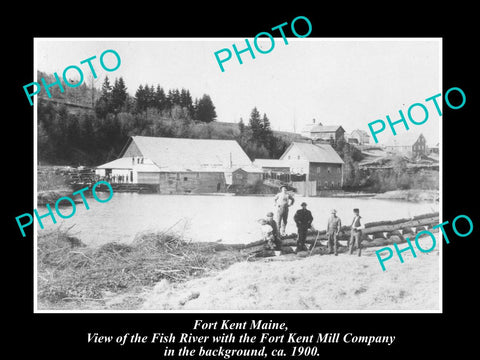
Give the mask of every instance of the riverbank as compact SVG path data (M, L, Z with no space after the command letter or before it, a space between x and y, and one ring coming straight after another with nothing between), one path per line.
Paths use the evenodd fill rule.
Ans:
M139 299L132 299L131 295L164 279L174 282L184 282L193 278L203 276L211 271L217 271L248 257L237 251L215 252L216 243L196 243L183 241L179 236L171 233L139 233L133 243L129 245L111 242L98 247L85 246L78 238L69 235L67 231L57 229L47 233L40 233L38 237L37 258L38 284L38 309L88 309L105 308L107 299L113 295L117 296L126 294L130 296L122 308L135 308Z
M315 255L303 258L293 254L271 258L266 258L252 263L242 262L234 264L225 270L209 276L174 284L164 279L152 289L138 295L145 300L139 310L186 310L191 311L214 310L270 311L281 310L319 311L366 310L415 310L432 311L439 310L439 256L438 248L429 253L419 253L415 259L410 253L402 253L405 263L393 258L385 264L388 270L382 271L375 254L379 247L365 248L361 257L344 253L338 256L328 255ZM427 247L432 243L428 237L420 240L422 246Z
M432 190L412 189L407 190L399 190L389 191L382 193L375 194L373 198L378 199L399 200L403 200L413 202L439 202L440 194L439 190Z
M386 263L387 271L383 272L374 252L386 244L375 246L377 239L370 241L369 247L363 248L362 257L346 254L345 240L340 242L339 256L327 255L325 241L318 241L312 255L307 252L296 253L283 251L283 255L263 258L245 248L226 247L216 242L208 243L187 243L173 233L140 233L132 245L109 243L97 248L86 247L81 241L65 232L57 230L48 234L40 235L38 241L38 310L45 310L241 310L333 310L364 309L383 310L427 310L438 309L438 247L428 254L419 253L414 259L409 252L403 254L406 263L402 264L395 257ZM429 248L431 239L427 236L419 241L427 241L423 248ZM397 235L398 242L402 236Z

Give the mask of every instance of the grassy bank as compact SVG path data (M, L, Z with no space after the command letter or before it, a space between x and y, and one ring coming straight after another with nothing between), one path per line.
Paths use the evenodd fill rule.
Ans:
M38 277L38 309L81 309L104 308L107 297L124 293L132 294L165 279L173 283L184 282L193 278L202 276L213 270L222 269L247 257L236 251L215 252L216 243L202 243L184 242L177 234L167 233L144 233L138 234L131 245L112 242L97 248L86 246L78 239L69 235L68 231L58 230L39 234L37 251ZM137 306L134 298L116 306L130 308Z

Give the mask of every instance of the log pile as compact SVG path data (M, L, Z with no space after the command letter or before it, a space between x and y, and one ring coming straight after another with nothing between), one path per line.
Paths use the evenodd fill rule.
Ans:
M432 227L439 224L439 213L435 212L407 218L385 221L370 222L365 224L365 228L362 232L362 247L385 246L406 242L406 238L413 240L418 233L424 230L432 232L438 231L438 229L432 230ZM233 244L229 245L221 244L216 244L215 251L234 250L240 250L249 253L265 252L264 249L265 241L259 240L246 244ZM318 235L317 244L312 254L322 254L326 253L326 245L327 237L326 230L321 230L315 231L309 230L307 237L306 243L312 247ZM296 246L297 234L288 234L282 238L282 254L292 252L291 248ZM350 226L342 226L341 230L338 237L340 246L339 252L346 252L346 246L350 237Z

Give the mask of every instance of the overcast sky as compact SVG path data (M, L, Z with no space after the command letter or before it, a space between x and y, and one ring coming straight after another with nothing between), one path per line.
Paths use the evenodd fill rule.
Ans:
M190 90L192 97L200 97L205 93L210 95L216 108L218 121L238 122L241 116L247 123L251 110L255 106L269 117L273 129L300 132L303 126L314 118L324 125L342 125L347 132L357 129L363 129L369 132L368 123L380 118L386 122L386 115L390 115L393 121L400 118L398 112L401 108L406 113L409 106L441 92L441 39L400 39L288 38L289 44L285 46L283 38L275 38L275 47L269 54L260 54L254 49L256 58L252 59L248 52L242 53L243 65L239 64L234 54L230 60L224 63L225 72L221 72L213 53L225 47L232 51L232 43L236 44L239 50L245 47L245 38L197 39L141 39L137 38L117 39L63 39L36 39L36 69L50 73L57 72L60 77L64 68L70 65L80 66L88 78L88 64L80 65L80 61L96 55L97 59L92 62L99 77L95 87L100 88L106 74L112 80L122 76L132 97L140 84L161 85L165 90L182 87ZM440 119L432 105L426 105L431 112L428 121L422 125L410 125L409 134L422 132L426 137L428 146L436 144L439 138ZM98 58L107 48L117 51L121 58L121 65L116 71L108 72L101 68ZM388 127L386 131L377 137L383 143L391 134ZM400 123L396 127L399 138L406 131ZM113 54L106 54L105 60L115 64ZM267 39L260 46L266 50L271 42ZM419 113L420 121L423 115Z

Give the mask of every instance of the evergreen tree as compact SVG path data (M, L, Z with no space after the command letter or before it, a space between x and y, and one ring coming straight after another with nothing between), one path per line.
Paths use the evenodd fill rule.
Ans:
M116 114L117 113L123 110L124 110L124 106L126 102L128 94L127 95L126 87L124 81L122 77L118 78L120 79L115 79L115 82L111 92L111 108L112 112Z
M240 118L240 120L238 124L239 129L240 133L240 136L243 136L245 133L245 125L242 118Z
M196 117L199 121L208 123L214 121L216 121L215 120L217 116L215 111L215 107L209 95L205 94L204 94L200 100L198 102L196 112Z
M251 112L249 122L249 127L252 133L252 141L257 142L261 142L263 133L263 126L259 111L256 107L254 107Z
M180 105L181 107L186 109L189 114L190 117L193 117L194 113L193 108L193 102L189 90L182 88L180 94Z
M111 94L112 88L108 76L106 76L102 85L101 96L107 98L109 98Z
M146 103L145 90L143 86L143 85L140 84L135 94L136 106L136 110L137 112L141 112L145 110L146 108Z
M98 117L103 118L110 112L112 111L111 105L112 91L112 87L110 84L108 76L106 76L102 85L101 95L95 105L95 111Z
M157 85L156 91L154 95L155 101L155 105L157 108L160 111L165 109L167 105L166 102L166 97L165 93L163 89L160 85Z

